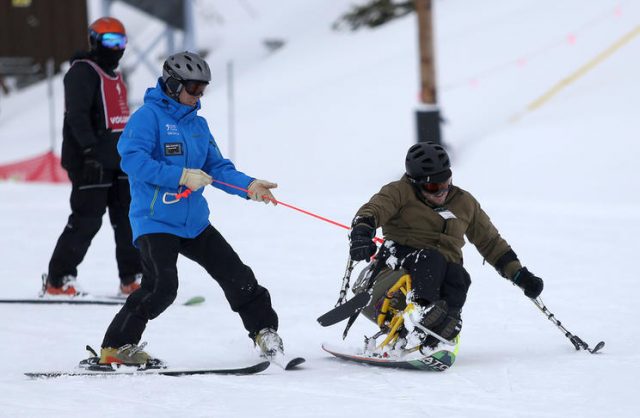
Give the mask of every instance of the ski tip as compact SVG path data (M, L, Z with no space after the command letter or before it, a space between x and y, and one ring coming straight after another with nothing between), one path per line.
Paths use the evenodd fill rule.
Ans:
M335 355L335 353L337 353L341 351L341 348L337 346L333 345L329 343L323 342L321 346L322 349L326 352L330 354Z
M334 319L333 323L330 319L330 318L332 311L329 311L319 316L316 320L320 325L324 327L335 324L336 322Z
M303 364L306 360L305 358L300 357L296 357L288 362L285 367L284 369L288 371L288 370L292 370L296 369L299 365Z
M99 357L99 356L95 350L89 345L87 344L85 348L85 350L89 352L93 357Z
M196 296L192 297L182 304L185 306L192 306L201 304L205 302L205 298L202 296Z
M258 369L258 372L264 371L270 367L271 363L268 361L264 361L260 363L259 362L256 366L256 369Z
M600 341L592 350L589 350L591 354L595 354L596 353L600 350L605 346L605 342L604 341Z

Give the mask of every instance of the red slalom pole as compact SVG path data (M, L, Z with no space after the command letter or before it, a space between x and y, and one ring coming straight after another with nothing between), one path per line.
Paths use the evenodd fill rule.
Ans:
M349 226L343 224L313 213L295 206L275 199L271 199L276 203L310 216L326 222L348 230L351 229ZM227 183L219 180L213 179L213 182L235 189L249 193L247 189ZM373 240L378 243L383 244L384 240L378 237L374 237Z

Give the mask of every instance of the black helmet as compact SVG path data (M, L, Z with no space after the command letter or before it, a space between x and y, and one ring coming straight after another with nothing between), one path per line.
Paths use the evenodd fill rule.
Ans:
M436 183L443 182L451 177L450 160L446 151L442 146L432 142L421 142L410 147L407 153L405 164L407 176L414 182Z
M191 52L185 51L170 56L164 61L162 79L166 87L167 93L176 100L179 95L182 88L182 82L191 81L195 81L208 84L211 80L211 72L208 64L200 55Z

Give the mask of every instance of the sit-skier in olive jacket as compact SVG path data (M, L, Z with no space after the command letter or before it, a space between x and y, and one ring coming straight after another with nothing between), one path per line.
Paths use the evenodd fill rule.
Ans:
M466 237L501 275L523 289L526 296L536 299L543 290L543 281L523 267L516 254L495 227L476 199L467 191L452 184L449 156L443 147L435 143L421 142L408 149L405 166L406 174L399 180L386 185L358 210L353 220L350 235L350 253L352 260L368 260L378 250L373 240L377 228L381 226L385 242L367 271L373 286L373 301L362 312L375 322L384 295L402 274L409 273L413 289L408 298L394 296L397 307L403 308L408 301L416 306L411 319L448 340L454 339L460 332L462 325L461 313L472 280L463 266L462 248ZM418 335L425 345L433 344L438 341L430 336ZM411 331L420 334L420 328Z

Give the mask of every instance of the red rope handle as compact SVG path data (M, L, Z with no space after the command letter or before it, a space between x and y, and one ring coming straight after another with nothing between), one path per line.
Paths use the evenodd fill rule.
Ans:
M179 200L183 198L187 198L192 192L192 190L188 188L186 188L183 192L176 194L176 199Z
M330 219L311 212L292 205L267 196L266 195L262 197L269 200L272 200L275 204L280 204L291 209L295 210L318 219L342 228L349 230L351 228L348 226ZM249 193L247 189L237 186L218 180L214 179L213 182L235 189ZM381 244L385 241L379 237L374 237L374 241Z

